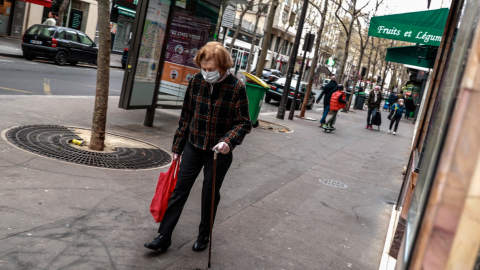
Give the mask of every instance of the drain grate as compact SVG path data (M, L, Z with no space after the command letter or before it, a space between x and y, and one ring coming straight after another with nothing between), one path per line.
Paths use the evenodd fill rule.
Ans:
M73 163L90 166L113 169L128 169L132 170L139 169L147 169L159 167L169 164L171 161L171 156L165 151L156 147L149 148L117 147L115 151L109 153L88 151L73 147L67 142L73 139L82 139L69 128L63 126L49 125L30 125L12 128L6 132L6 136L7 140L16 146L27 151L43 156Z
M278 133L289 133L293 132L293 130L285 126L278 124L270 122L263 120L258 120L259 124L259 127L257 128Z
M347 186L347 185L338 181L327 179L320 179L319 182L325 185L337 188L346 188Z

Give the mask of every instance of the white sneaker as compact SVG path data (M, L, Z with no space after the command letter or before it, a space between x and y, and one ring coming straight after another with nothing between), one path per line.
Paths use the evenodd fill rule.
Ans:
M389 128L388 133L391 133L391 130Z
M393 132L393 135L396 135L396 132Z

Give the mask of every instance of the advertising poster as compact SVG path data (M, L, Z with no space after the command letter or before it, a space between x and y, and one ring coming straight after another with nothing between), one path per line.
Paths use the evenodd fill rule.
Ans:
M176 12L174 16L172 24L166 53L164 66L160 88L161 95L165 94L177 96L179 101L183 101L185 92L190 80L200 71L195 64L194 61L199 49L207 43L210 26L210 22L205 21L187 14Z

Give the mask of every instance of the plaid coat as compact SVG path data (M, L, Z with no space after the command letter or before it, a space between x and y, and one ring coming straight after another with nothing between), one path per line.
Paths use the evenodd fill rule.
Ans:
M187 141L188 141L197 148L204 150L210 150L220 142L228 143L231 152L236 146L241 144L246 134L250 133L251 129L251 123L249 115L247 94L245 84L230 74L221 82L214 84L213 93L211 90L211 85L205 81L201 73L198 73L189 84L185 96L182 110L178 127L175 133L172 149L173 153L181 154Z

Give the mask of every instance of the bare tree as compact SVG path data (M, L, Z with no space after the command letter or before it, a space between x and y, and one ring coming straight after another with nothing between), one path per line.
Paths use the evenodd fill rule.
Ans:
M343 3L343 0L339 0L338 6L335 15L340 22L345 32L346 39L343 58L340 65L340 69L338 77L338 81L341 82L344 80L344 75L346 62L348 59L350 42L353 28L354 24L356 20L361 14L362 9L366 7L369 4L370 0L368 0L366 4L361 9L356 9L357 0L352 0L351 4L349 5L349 9L345 9L342 7ZM351 16L349 23L348 21L348 26L344 23L342 19L339 15L339 10L343 8L347 14L348 12Z
M254 5L254 1L256 0L250 0L247 4L246 6L242 5L241 6L242 11L241 12L238 25L230 43L229 49L228 50L230 54L232 50L235 42L239 33L241 30L242 25L243 21L243 18L247 11L251 9Z
M328 0L324 0L324 4L322 12L320 12L320 10L317 6L317 8L319 11L321 15L321 21L320 26L317 32L316 41L314 52L314 56L312 62L312 67L310 70L308 78L308 85L307 90L305 94L305 98L303 99L307 100L310 95L313 83L313 79L315 72L316 65L317 65L320 52L320 46L324 28L325 24L325 20L328 9ZM301 107L300 117L305 117L305 111L307 107L307 103L308 102L304 101Z
M97 80L95 102L91 136L89 148L93 150L103 151L106 129L106 123L108 103L110 56L111 43L110 24L110 4L109 0L98 0L98 11L99 47L97 59Z
M262 49L261 54L257 63L256 72L255 76L256 75L257 77L261 77L262 75L268 49L270 45L271 39L271 31L273 24L274 19L279 2L278 0L273 0L271 7L269 11L267 19L267 23L265 27L264 36L264 40L262 44Z
M266 12L265 7L268 7L268 4L271 2L269 1L261 5L260 5L257 12L256 11L255 27L254 25L253 37L251 45L251 47L247 62L247 67L246 71L249 72L250 72L251 68L251 62L253 57L255 44L256 43L258 24L260 19L263 15Z
M71 0L63 0L63 1L59 9L58 16L58 18L56 22L56 26L62 26L64 15L65 11L69 5ZM69 22L65 23L68 24L68 23Z

